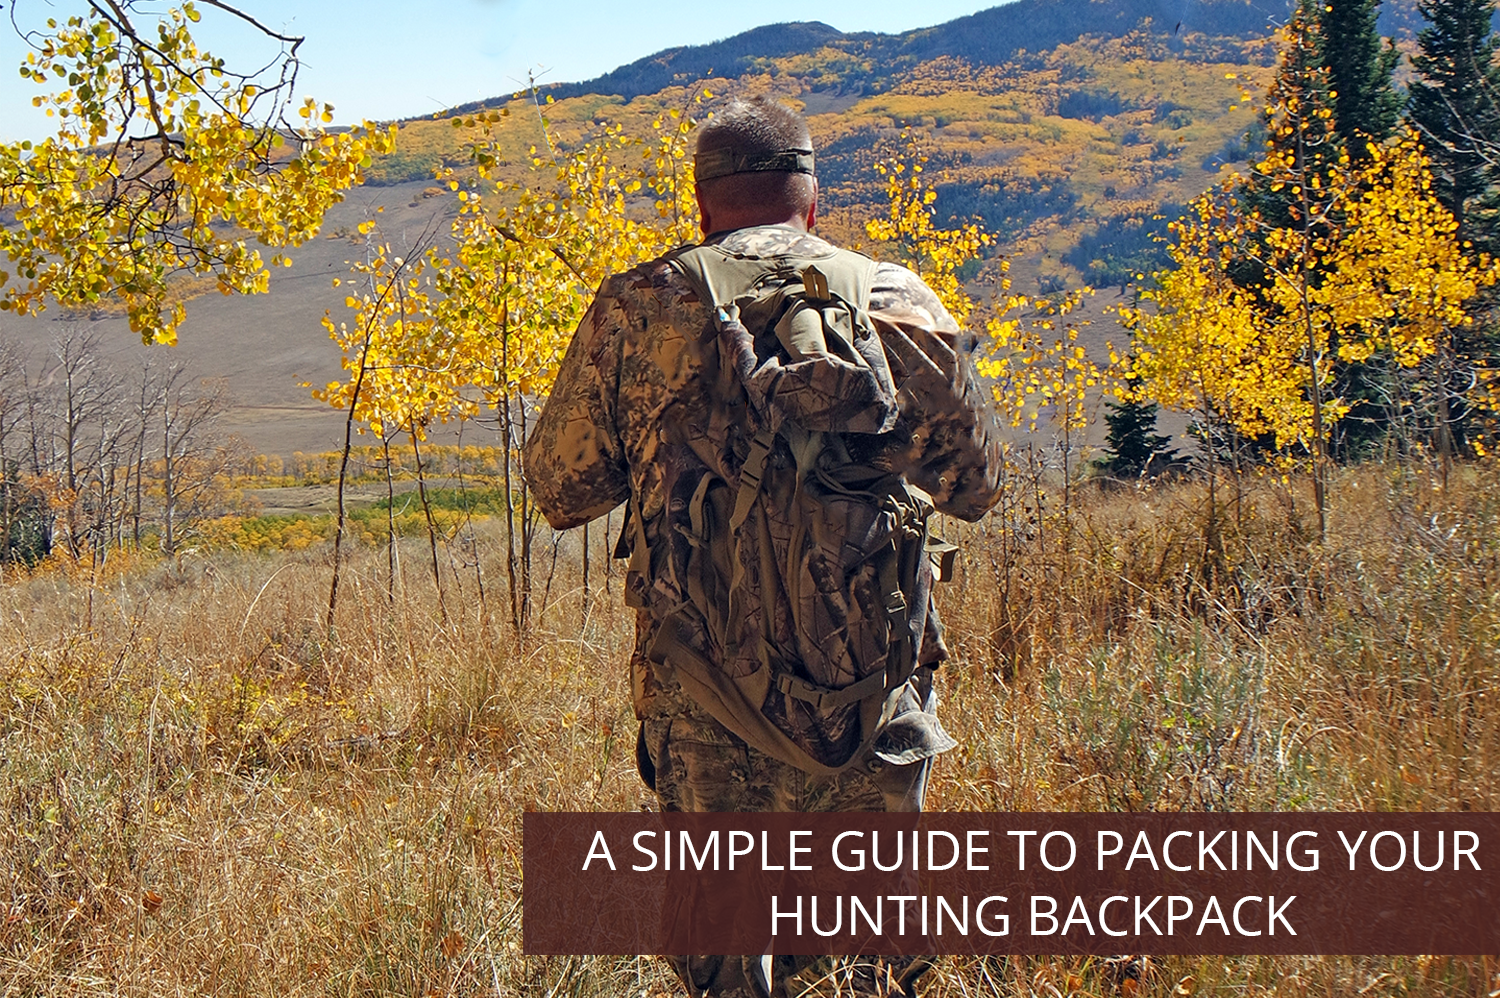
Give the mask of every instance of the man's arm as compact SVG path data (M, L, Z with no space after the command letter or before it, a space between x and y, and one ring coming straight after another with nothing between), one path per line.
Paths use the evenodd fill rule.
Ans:
M573 528L605 514L629 496L628 470L614 421L614 396L601 372L614 366L609 363L619 345L618 311L610 291L613 278L602 287L575 332L543 411L523 450L526 481L553 529Z
M870 313L880 333L899 392L900 417L885 456L894 470L904 473L913 484L932 494L939 511L971 521L979 519L998 501L1003 463L1000 428L989 389L980 382L973 359L978 339L962 331L935 295L911 270L892 264L880 264L871 294Z

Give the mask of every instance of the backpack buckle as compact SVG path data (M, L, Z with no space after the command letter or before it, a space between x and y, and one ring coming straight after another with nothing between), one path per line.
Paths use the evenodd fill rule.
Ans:
M825 301L831 300L828 281L827 277L814 265L810 265L801 272L801 277L804 288L804 293L807 298L812 300Z
M776 688L782 693L809 704L816 710L823 710L860 702L885 690L885 674L883 670L871 674L860 680L845 687L835 689L819 686L801 679L789 673L781 673L776 678Z
M823 690L789 673L782 673L776 677L776 687L778 691L801 701L809 703L815 708L821 707Z

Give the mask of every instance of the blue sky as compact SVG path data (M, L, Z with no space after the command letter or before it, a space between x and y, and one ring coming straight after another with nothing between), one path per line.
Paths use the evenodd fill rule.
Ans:
M648 3L607 0L436 0L420 3L392 0L244 0L239 6L271 28L305 36L299 90L334 104L338 122L406 117L513 91L532 69L551 82L584 80L667 47L713 41L762 24L798 20L821 20L843 31L892 32L936 24L995 5L996 0L926 0L921 4L888 0L759 0L721 5L687 0L654 0ZM16 71L26 47L11 31L0 31L0 140L40 137L48 124L29 104L38 88L21 80ZM224 17L206 6L195 38L232 64L268 60L277 50L226 24ZM84 8L75 0L13 0L15 19L31 27Z

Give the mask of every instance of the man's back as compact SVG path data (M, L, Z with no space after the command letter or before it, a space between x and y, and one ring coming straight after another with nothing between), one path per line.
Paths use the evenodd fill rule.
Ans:
M639 771L665 811L920 811L933 756L955 745L935 717L934 667L947 656L929 589L934 575L927 544L930 509L977 520L998 498L999 431L970 357L974 343L912 272L836 249L815 235L817 191L811 133L797 112L764 98L727 101L699 131L693 173L706 246L677 252L606 280L574 337L547 405L525 449L527 481L555 529L580 525L627 501L628 602L637 608L637 641L631 664ZM692 998L791 994L809 958L695 956L669 958ZM928 961L906 958L846 965L857 995L907 995Z
M527 480L556 528L587 522L633 496L632 539L652 553L649 566L635 558L627 585L628 599L642 610L634 686L639 714L649 716L660 687L642 660L666 614L687 598L681 572L692 532L693 494L707 472L737 485L753 430L722 403L721 345L716 343L710 305L670 256L608 279L580 328L526 453ZM973 347L932 293L910 270L890 264L873 265L868 307L896 392L884 427L861 422L860 400L843 411L831 404L828 414L838 426L884 432L846 432L839 435L852 463L905 478L931 495L938 510L972 520L987 510L994 499L998 434L983 386L977 384L969 354ZM881 580L870 577L841 597L827 594L820 603L833 617L823 629L842 638L797 633L785 582L764 585L757 551L739 550L749 596L737 625L748 635L765 629L762 610L770 607L772 635L808 679L832 689L859 681L861 637L873 627ZM738 230L707 240L733 258L817 260L839 252L824 240L788 227L765 226ZM820 760L837 759L857 737L856 709L814 711L788 699L775 720ZM783 566L793 530L786 491L768 483L761 502ZM868 544L869 517L861 519L857 504L843 504L830 519L834 554L856 534ZM917 613L913 624L915 653L923 665L946 658L935 617ZM717 663L733 675L753 671L759 663L754 641L737 642L739 659ZM770 457L767 479L786 482L793 474L784 446Z

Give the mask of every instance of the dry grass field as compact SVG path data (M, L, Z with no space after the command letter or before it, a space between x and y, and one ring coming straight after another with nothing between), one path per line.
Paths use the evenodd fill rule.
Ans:
M335 631L322 627L330 569L327 548L269 556L214 554L151 562L114 558L100 575L53 566L28 575L7 568L0 595L0 993L8 995L426 995L647 996L676 994L669 975L651 958L525 958L520 951L520 815L527 810L639 809L651 800L633 772L634 726L622 669L631 634L616 578L585 601L574 547L563 547L545 604L520 639L511 635L499 531L446 557L440 600L421 543L403 551L402 581L388 597L384 550L359 550L348 567ZM1265 479L1217 485L1212 514L1201 482L1077 492L1066 516L1019 480L1001 511L976 527L944 527L966 547L962 580L942 593L955 659L945 667L946 722L964 745L941 759L930 805L942 810L1494 809L1500 794L1500 469L1491 463L1438 472L1412 464L1365 465L1338 474L1327 542L1319 543L1305 490ZM947 960L925 992L938 998L985 995L1494 995L1497 965L1483 958L1221 958L1158 959L1140 982L1120 983L1098 963L1080 959ZM553 548L543 539L537 561L546 577ZM599 533L593 583L601 588Z

